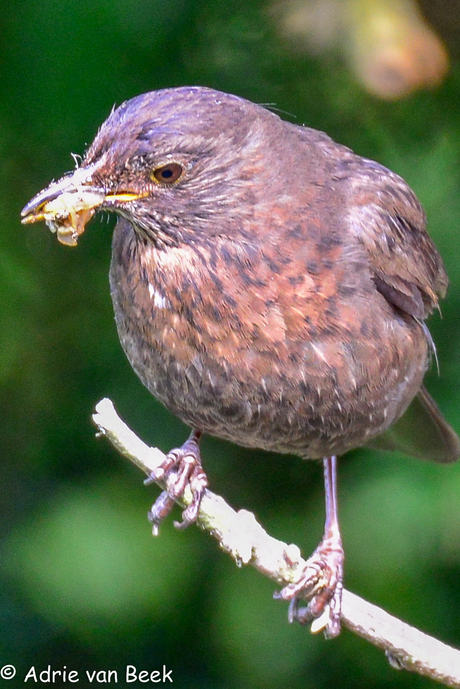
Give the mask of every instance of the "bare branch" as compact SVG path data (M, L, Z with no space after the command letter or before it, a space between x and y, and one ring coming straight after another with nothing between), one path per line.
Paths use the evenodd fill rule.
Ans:
M384 650L392 666L396 668L409 670L430 678L450 687L460 688L460 651L448 646L408 625L348 591L344 589L341 620L344 626ZM289 545L268 535L250 512L245 510L234 511L221 497L207 490L202 500L198 522L199 526L210 533L238 564L250 564L282 587L295 580L297 570L302 569L305 563L297 546L293 544ZM115 448L148 476L166 457L159 449L150 447L137 437L119 417L110 399L103 399L98 403L93 419L101 435L105 435ZM191 502L191 493L187 490L184 497L178 502L184 507Z

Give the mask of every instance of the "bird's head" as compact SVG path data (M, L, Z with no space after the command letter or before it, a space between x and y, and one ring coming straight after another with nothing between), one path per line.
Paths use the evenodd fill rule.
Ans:
M26 224L44 220L62 243L74 246L89 220L97 210L113 211L127 218L139 235L146 237L160 247L193 240L198 234L230 231L234 232L244 224L244 215L252 213L252 198L259 185L267 187L273 171L267 164L267 138L281 122L277 116L241 98L202 87L184 87L148 93L129 100L113 111L102 125L79 167L42 191L29 202L22 211L22 222Z

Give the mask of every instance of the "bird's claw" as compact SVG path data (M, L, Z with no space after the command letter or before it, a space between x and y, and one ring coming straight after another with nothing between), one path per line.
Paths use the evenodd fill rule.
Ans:
M290 622L297 621L302 624L311 624L311 632L316 633L323 630L326 638L335 638L340 632L340 619L343 583L343 568L344 554L340 539L324 539L307 562L296 581L286 586L274 595L277 598L290 601L288 616ZM300 599L309 599L308 605L303 607L298 606Z
M182 513L182 521L173 523L178 528L183 529L196 521L203 495L208 484L208 480L201 463L201 456L198 442L199 438L199 433L194 432L186 442L179 448L173 449L166 455L165 459L143 483L148 484L163 479L166 484L166 490L162 492L153 505L148 515L149 519L153 525L153 532L155 536L158 532L160 523L171 511L176 500L184 495L187 485L192 493L192 500Z

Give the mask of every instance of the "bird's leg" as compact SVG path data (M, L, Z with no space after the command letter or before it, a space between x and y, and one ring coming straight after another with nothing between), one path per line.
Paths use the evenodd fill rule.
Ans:
M194 429L187 441L179 448L175 448L168 453L163 461L144 483L149 484L163 478L166 482L166 490L162 492L153 505L148 516L153 525L153 532L155 536L158 532L160 523L171 511L176 499L182 496L188 485L192 494L192 501L182 513L182 522L175 522L176 528L185 528L196 521L202 497L208 484L207 477L202 467L199 440L202 432Z
M308 560L298 579L285 587L274 596L286 600L290 600L289 613L289 622L296 620L303 624L312 623L312 631L317 632L324 629L325 638L332 638L340 634L340 618L343 583L343 568L344 556L338 520L337 495L336 456L323 459L324 473L326 516L324 534L320 543L312 555ZM299 598L309 599L308 606L301 608L299 607Z

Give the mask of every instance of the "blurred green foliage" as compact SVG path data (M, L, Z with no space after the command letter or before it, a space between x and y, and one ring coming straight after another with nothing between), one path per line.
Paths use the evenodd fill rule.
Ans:
M431 370L426 381L449 420L460 430L460 235L460 66L455 60L446 83L434 92L416 93L402 102L384 103L363 92L336 54L314 58L292 52L277 36L266 5L257 0L216 3L211 0L60 0L11 0L0 18L1 91L0 118L1 184L0 233L0 513L0 664L13 663L22 677L29 668L120 669L129 663L150 670L167 665L177 687L225 689L260 687L423 687L428 681L391 669L381 653L347 632L331 644L299 627L287 625L285 605L271 598L274 586L249 569L240 570L196 527L179 533L168 520L157 539L152 539L145 514L157 491L141 485L142 476L102 441L96 440L89 416L100 397L111 396L124 417L144 439L166 450L186 437L186 429L148 395L126 362L115 333L107 279L112 218L96 218L75 251L59 245L44 226L21 227L18 212L33 194L74 165L69 152L82 153L113 105L144 91L180 84L204 84L277 106L291 119L322 129L367 157L375 158L407 178L427 210L430 231L444 257L451 280L450 295L429 324L438 348L441 376ZM340 487L348 587L443 640L460 646L460 467L430 466L402 457L359 450L341 461ZM307 555L319 540L323 517L321 471L317 465L245 450L207 438L202 449L212 486L236 507L250 508L274 535L301 544ZM18 677L7 686L23 686Z

